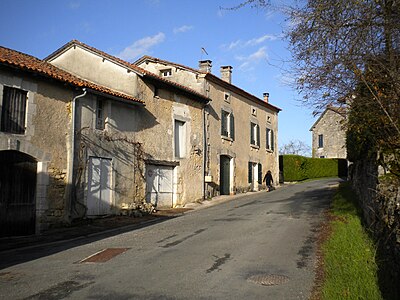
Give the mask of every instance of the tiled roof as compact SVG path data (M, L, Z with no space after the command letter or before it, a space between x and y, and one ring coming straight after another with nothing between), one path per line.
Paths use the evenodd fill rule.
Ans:
M135 64L139 64L148 60L158 63L160 63L168 65L172 65L189 71L198 74L204 74L206 79L207 79L225 87L226 88L235 92L251 100L256 103L264 106L278 112L282 110L281 109L255 96L236 86L232 84L225 81L209 72L205 72L183 65L165 60L158 58L146 55L145 55L140 58L133 63Z
M212 100L192 89L180 84L173 82L146 70L132 63L130 63L119 58L111 55L107 53L85 44L77 40L72 40L48 56L43 60L49 60L54 57L58 56L59 54L73 46L77 45L90 51L111 61L118 63L118 64L131 70L144 77L149 77L155 80L163 83L189 94L202 101L208 102Z
M31 72L66 83L70 84L77 87L87 88L92 90L110 95L118 98L143 104L143 101L129 95L116 91L110 89L106 87L95 84L77 77L65 71L58 68L47 62L26 54L7 48L0 46L0 63L6 65L19 69Z

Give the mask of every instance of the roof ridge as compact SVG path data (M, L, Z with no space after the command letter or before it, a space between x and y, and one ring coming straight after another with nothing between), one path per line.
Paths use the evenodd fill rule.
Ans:
M6 47L0 46L0 62L25 70L31 71L75 86L88 88L114 96L144 104L144 101L137 98L101 85L88 81L57 67L46 61L40 59L28 54L15 50Z

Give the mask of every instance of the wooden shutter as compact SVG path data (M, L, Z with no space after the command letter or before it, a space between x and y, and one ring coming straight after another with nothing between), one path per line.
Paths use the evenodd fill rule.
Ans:
M257 138L256 145L259 146L260 146L260 128L258 124L256 126Z
M234 117L233 113L230 113L230 136L232 139L233 141L235 137L235 130L234 121Z
M254 135L254 125L256 124L251 123L250 130L250 142L253 146L255 144Z
M253 163L252 162L248 162L248 183L252 183L253 179L252 176L253 178L252 173L253 175L252 167Z
M223 110L221 110L221 135L224 136L228 136L228 130L227 125L228 127L227 120L227 112Z
M261 184L262 184L262 173L263 175L262 170L262 165L260 162L258 165L258 183Z
M275 131L271 130L271 150L274 151L274 132Z

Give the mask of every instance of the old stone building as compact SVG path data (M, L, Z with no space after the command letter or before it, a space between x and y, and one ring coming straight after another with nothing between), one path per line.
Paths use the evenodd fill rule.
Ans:
M347 158L346 149L346 135L344 127L346 119L345 110L344 108L334 107L328 107L320 116L312 126L310 130L312 133L312 156L318 158Z
M203 127L203 108L209 101L208 97L186 87L173 82L85 44L75 40L66 44L46 58L48 62L81 78L143 100L146 106L129 107L125 104L100 97L85 97L80 100L77 117L79 153L79 199L83 199L84 209L96 190L96 184L91 186L91 174L96 171L103 180L103 173L107 174L103 184L108 187L107 197L112 197L117 207L131 206L147 201L158 207L171 207L202 199L204 191L202 182L204 146ZM86 212L92 215L111 213L106 210L100 211ZM103 198L103 194L94 197Z
M81 79L50 64L31 56L0 46L0 214L0 236L23 235L38 233L50 224L68 221L74 211L79 208L75 193L75 181L81 175L77 171L81 167L76 164L79 148L75 142L75 119L76 105L83 96L92 99L99 97L127 106L143 107L143 102L136 98ZM81 104L81 114L84 109L89 111L90 108ZM109 208L114 207L114 201L108 203ZM93 171L91 181L95 182ZM92 160L92 165L98 164ZM98 205L98 199L94 199Z
M212 100L206 107L204 119L205 129L205 148L204 165L205 197L210 197L220 194L234 194L238 192L255 191L262 187L262 179L267 170L271 170L274 178L277 179L279 174L277 145L278 127L278 114L280 109L269 103L269 96L266 92L261 99L232 84L232 67L228 66L221 67L221 78L211 74L211 60L201 61L198 70L175 63L148 56L144 56L135 62L135 64L151 72L197 91Z

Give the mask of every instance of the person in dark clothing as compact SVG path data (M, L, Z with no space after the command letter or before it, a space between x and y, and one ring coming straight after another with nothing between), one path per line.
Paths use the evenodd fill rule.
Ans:
M271 191L273 188L272 183L273 185L273 179L272 174L270 170L269 169L264 177L263 182L265 181L268 188L268 191Z

